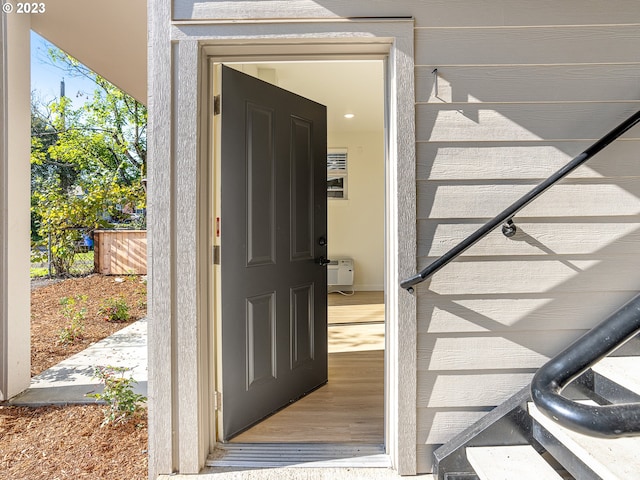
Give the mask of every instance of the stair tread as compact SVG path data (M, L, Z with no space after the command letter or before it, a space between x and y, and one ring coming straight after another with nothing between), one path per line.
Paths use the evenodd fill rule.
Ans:
M529 445L514 446L467 447L466 452L468 460L481 480L559 480L563 478Z
M537 409L533 403L529 403L529 413L534 419L567 448L589 468L604 480L627 480L631 478L637 478L640 470L640 459L638 455L640 448L640 437L610 439L596 438L573 431L561 426L549 418Z
M605 377L630 391L640 395L640 372L638 368L638 357L632 356L630 357L607 357L601 360L592 367L593 371Z

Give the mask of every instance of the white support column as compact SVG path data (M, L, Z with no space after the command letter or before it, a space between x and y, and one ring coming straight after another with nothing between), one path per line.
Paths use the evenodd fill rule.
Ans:
M29 277L30 257L30 15L4 14L0 18L0 222L0 400L5 400L28 388L30 381L30 282Z
M172 66L173 58L170 34L171 10L171 0L154 0L148 2L148 37L149 41L148 60L148 213L148 276L149 280L148 303L149 308L148 353L148 370L149 480L155 480L159 474L170 474L179 470L180 461L177 443L180 436L175 386L176 374L175 281L175 253L174 180L172 130L174 125L173 112Z

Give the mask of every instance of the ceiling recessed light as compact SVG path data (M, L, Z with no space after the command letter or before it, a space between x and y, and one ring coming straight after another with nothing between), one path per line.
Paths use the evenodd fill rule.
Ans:
M352 113L348 113L344 115L344 118L349 119L351 119L355 117L356 116Z

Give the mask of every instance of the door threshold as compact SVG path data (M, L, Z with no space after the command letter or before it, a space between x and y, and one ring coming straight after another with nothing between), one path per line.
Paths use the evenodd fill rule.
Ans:
M391 468L391 459L385 452L384 445L379 444L327 443L229 443L223 444L219 443L206 461L206 467L235 467L258 468L294 467L307 468L337 468L342 467L365 468Z

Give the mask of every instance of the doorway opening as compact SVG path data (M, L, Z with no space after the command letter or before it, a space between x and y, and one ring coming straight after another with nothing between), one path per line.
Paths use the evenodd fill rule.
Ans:
M327 297L329 370L328 383L234 437L230 443L333 443L384 444L385 318L385 199L384 64L383 60L351 61L334 61L239 63L226 65L309 99L327 106L327 146L330 151L345 152L344 159L337 169L327 163L328 257L333 262L328 269L350 266L352 277L333 277L330 271ZM226 367L218 365L218 371Z

